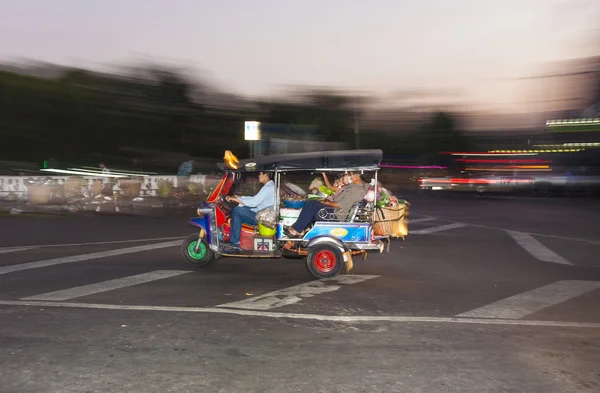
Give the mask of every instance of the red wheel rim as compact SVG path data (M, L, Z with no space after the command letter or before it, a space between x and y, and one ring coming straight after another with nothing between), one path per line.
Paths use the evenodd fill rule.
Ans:
M331 251L327 250L323 250L317 252L314 257L314 264L315 268L321 272L326 273L330 272L334 269L337 264L337 260L336 255Z

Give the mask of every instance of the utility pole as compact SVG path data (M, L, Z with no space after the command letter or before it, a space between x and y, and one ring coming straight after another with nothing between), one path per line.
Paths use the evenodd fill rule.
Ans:
M355 148L358 149L360 148L359 133L359 126L357 112L356 108L355 107L354 114L354 124L355 144Z
M354 102L353 115L354 113L354 127L355 145L355 149L360 149L359 122L359 118L358 114L359 110L359 100L357 97Z

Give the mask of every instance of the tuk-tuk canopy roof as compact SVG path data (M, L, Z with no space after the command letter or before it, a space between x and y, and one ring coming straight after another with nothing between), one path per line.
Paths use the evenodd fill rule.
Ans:
M218 169L241 172L249 172L293 170L373 170L378 169L383 157L383 151L378 149L371 149L369 150L342 150L302 153L296 153L260 156L253 158L240 160L237 164L237 169L232 168L223 163L218 163Z

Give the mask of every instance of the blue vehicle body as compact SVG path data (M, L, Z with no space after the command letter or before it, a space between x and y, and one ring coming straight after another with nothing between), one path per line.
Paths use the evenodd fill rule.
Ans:
M206 237L208 244L211 244L212 239L211 224L210 220L211 218L210 214L203 214L193 218L189 220L189 224L196 227L204 229L205 233L206 233ZM208 209L212 209L211 205L204 201L201 208Z
M317 237L328 236L336 238L343 242L364 242L369 243L372 237L372 226L366 222L346 222L324 221L318 221L305 235L303 239L305 242ZM281 223L277 225L277 239L281 239L283 236L283 226Z

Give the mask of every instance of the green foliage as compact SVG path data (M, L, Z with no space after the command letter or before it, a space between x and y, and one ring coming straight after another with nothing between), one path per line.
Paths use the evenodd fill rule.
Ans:
M203 108L189 99L189 85L173 72L155 73L155 80L133 80L110 75L93 74L79 70L70 70L58 79L49 79L4 72L0 72L0 156L4 159L37 161L41 164L43 159L52 156L84 162L86 157L118 155L121 147L199 153L206 157L216 157L222 154L223 141L240 139L240 125L244 119L234 114L205 114ZM198 141L208 141L207 146Z
M425 124L420 134L422 140L423 152L430 154L445 151L465 151L469 150L469 143L466 137L456 129L455 120L447 113L439 112L434 115L429 123Z

